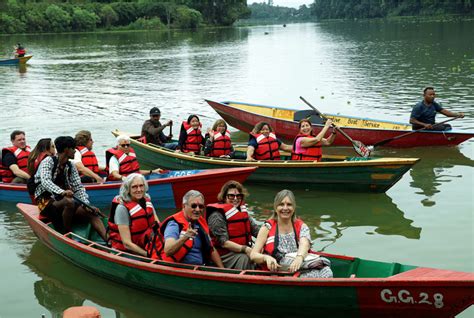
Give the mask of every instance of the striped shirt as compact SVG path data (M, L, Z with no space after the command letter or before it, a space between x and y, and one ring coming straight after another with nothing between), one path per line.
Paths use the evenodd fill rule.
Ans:
M59 169L59 163L53 173L54 164L53 157L47 157L41 162L35 175L35 181L38 185L35 191L35 198L40 197L43 193L47 191L54 195L54 194L61 195L65 190L56 185L53 181L56 179ZM64 171L66 186L69 189L73 191L75 196L86 203L89 203L88 196L83 185L82 185L79 174L75 165L66 164ZM70 167L71 171L69 172Z

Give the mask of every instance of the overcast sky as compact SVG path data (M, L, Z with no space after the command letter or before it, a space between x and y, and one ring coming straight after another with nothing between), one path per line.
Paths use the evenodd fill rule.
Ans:
M314 2L313 0L273 0L274 5L299 8L299 6L304 4L308 5ZM264 2L266 3L269 1L265 0L251 0L247 2L250 4L256 2L256 3L260 3Z

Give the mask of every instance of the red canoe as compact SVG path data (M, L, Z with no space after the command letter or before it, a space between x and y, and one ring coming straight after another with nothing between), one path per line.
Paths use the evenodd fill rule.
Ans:
M277 133L278 137L287 142L292 143L294 138L299 133L298 121L315 113L311 110L300 110L236 102L218 102L206 100L209 105L230 125L248 134L258 122L263 121L268 122ZM405 123L375 120L372 119L329 114L324 114L338 125L343 128L346 133L355 140L358 140L368 146L386 139L392 138L411 131L411 125ZM421 131L390 142L383 146L402 148L426 146L454 146L474 137L474 133L458 131L441 132L431 131ZM353 146L346 138L337 137L332 145L339 146ZM316 134L322 129L323 125L319 124L320 120L317 116L313 115L311 119Z

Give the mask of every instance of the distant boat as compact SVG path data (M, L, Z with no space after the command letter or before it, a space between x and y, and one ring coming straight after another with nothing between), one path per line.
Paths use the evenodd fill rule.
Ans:
M301 110L239 102L233 102L229 101L221 102L206 100L209 105L231 126L249 134L257 122L263 121L268 122L276 132L278 137L287 142L292 143L294 138L299 132L299 120L310 117L314 132L319 133L324 126L320 118L316 116L312 110ZM407 123L385 121L367 118L330 114L324 114L345 131L352 139L360 141L368 146L389 138L393 138L402 134L412 131L412 127ZM474 137L474 133L459 131L428 131L424 130L399 139L388 142L385 146L401 148L429 146L454 146ZM342 137L338 137L333 141L333 146L352 146L351 142Z
M25 64L28 60L32 58L32 55L28 55L30 56L19 57L21 58L5 59L0 59L0 65L12 65Z
M199 303L272 316L316 317L320 316L343 317L453 317L474 303L474 273L413 266L392 262L382 262L341 255L318 253L330 260L334 278L299 278L299 273L281 272L273 273L269 271L224 269L206 266L192 265L155 260L106 247L100 244L96 232L92 230L90 225L76 225L72 231L63 235L55 230L51 223L46 224L39 220L37 206L18 203L18 208L39 240L53 251L75 265L96 275L146 292L184 300L183 306L189 302Z

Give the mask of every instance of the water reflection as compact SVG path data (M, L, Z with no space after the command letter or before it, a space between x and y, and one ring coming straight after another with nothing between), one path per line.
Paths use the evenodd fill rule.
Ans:
M374 227L374 233L365 234L398 235L410 239L420 239L421 228L413 225L413 220L408 219L387 194L338 193L309 191L287 187L295 193L297 204L297 215L303 219L313 231L312 236L315 240L315 249L324 250L342 237L344 230L354 227ZM282 187L270 187L249 186L250 196L248 203L255 213L256 218L262 221L270 217L273 209L272 203L275 195Z
M159 315L163 317L188 317L191 311L193 317L242 317L242 313L238 313L228 310L194 304L152 295L144 292L111 282L89 273L71 264L51 251L41 243L37 242L33 246L30 253L25 257L24 264L41 278L34 285L34 293L40 305L44 307L55 317L60 317L63 310L71 306L81 305L86 301L90 301L99 306L104 307L98 309L103 313L105 308L114 312L116 317L155 317ZM244 314L248 317L259 317L251 314Z

